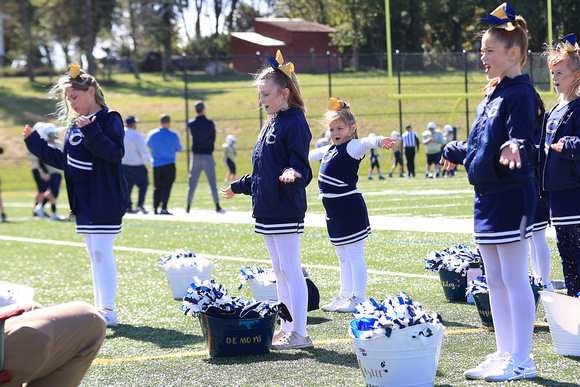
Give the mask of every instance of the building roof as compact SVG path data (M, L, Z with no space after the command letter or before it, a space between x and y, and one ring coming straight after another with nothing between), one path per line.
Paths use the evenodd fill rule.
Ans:
M287 44L280 40L271 38L254 32L232 32L230 35L233 37L261 46L284 46Z
M305 20L300 18L256 18L255 21L273 25L290 31L303 32L323 32L332 33L336 32L336 29L329 27L325 25Z

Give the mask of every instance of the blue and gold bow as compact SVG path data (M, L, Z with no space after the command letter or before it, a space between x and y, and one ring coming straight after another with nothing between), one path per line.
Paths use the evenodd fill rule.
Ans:
M69 64L69 72L68 76L72 79L74 79L79 76L80 72L81 66L77 64Z
M503 4L499 6L485 18L479 19L481 21L487 22L493 25L497 28L501 28L510 31L514 30L516 28L515 15L513 8L507 3L503 3Z
M341 99L337 97L331 97L329 100L327 109L330 110L335 111L344 108L344 109L348 109L349 108L349 104Z
M579 48L577 41L576 35L573 33L571 33L562 38L561 41L563 49L567 52L573 52L577 49Z
M292 62L288 62L288 64L284 65L284 60L282 54L280 50L278 50L276 55L276 59L268 55L267 58L271 66L274 70L279 70L281 71L290 78L293 71L294 73L294 66Z

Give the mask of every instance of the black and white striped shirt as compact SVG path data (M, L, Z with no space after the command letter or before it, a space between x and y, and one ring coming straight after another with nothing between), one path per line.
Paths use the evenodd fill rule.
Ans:
M402 134L402 136L403 146L412 148L414 147L418 147L419 142L419 138L416 132L410 131L412 130L408 130Z

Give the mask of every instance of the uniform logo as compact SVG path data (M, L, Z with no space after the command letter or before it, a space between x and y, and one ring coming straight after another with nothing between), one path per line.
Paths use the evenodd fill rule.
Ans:
M270 145L275 143L276 138L276 134L272 133L270 133L267 137L265 141L266 141L266 144Z
M336 147L331 147L324 155L321 161L322 163L326 163L332 160L338 153Z
M82 133L74 133L70 135L68 140L71 145L75 146L81 143L83 138L84 137Z
M498 106L493 106L488 110L487 115L487 116L491 118L496 116L498 112Z

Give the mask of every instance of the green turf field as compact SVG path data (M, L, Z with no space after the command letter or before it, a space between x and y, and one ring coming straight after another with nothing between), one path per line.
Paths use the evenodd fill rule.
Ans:
M211 222L161 221L152 215L144 219L125 219L122 233L117 236L115 254L118 267L118 289L117 304L120 326L107 329L107 337L95 362L86 376L82 386L362 386L364 382L347 328L352 318L348 315L313 311L308 314L308 330L315 344L313 349L272 352L268 355L248 357L210 358L197 318L185 317L180 311L180 301L173 300L163 271L158 262L160 255L184 248L209 257L214 263L213 278L229 289L230 294L250 297L249 286L240 289L239 269L248 264L269 267L269 258L261 236L254 234L252 225ZM366 259L369 271L367 297L378 299L404 291L414 300L422 303L426 311L440 313L446 327L435 384L439 386L470 386L489 385L485 382L464 380L462 372L482 361L484 355L494 351L494 332L483 329L475 306L467 303L452 303L445 300L440 282L435 274L425 271L425 255L434 250L439 251L458 243L474 245L469 233L450 233L443 229L427 232L374 230L366 243ZM47 305L76 300L92 303L92 285L88 257L82 236L75 234L74 223L32 219L33 191L11 189L2 192L10 222L0 224L0 242L2 279L35 287L37 301ZM370 214L414 218L418 222L426 218L470 219L473 193L461 168L458 176L446 179L393 179L368 181L363 173L358 187L364 192ZM516 383L523 386L577 386L580 379L579 358L556 355L547 324L543 323L544 311L541 302L537 313L533 347L539 378ZM327 238L325 228L307 227L301 241L302 261L320 291L322 303L334 297L338 289L338 262L333 248ZM197 210L213 209L209 187L205 182L198 185L193 208ZM184 211L186 184L177 183L172 194L169 209ZM221 204L229 211L250 211L250 198L239 195ZM316 181L308 187L309 213L323 215L323 209L317 197ZM557 253L552 251L552 279L563 279ZM60 201L61 215L66 207L64 197ZM555 250L555 240L549 239L550 248ZM151 205L148 194L147 209Z

